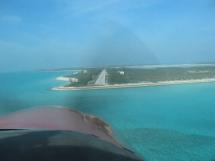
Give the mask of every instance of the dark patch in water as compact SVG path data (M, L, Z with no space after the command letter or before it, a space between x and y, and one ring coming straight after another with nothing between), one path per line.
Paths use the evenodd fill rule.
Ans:
M144 156L146 160L150 160L169 161L211 161L215 156L215 137L206 136L198 135L194 135L184 134L176 131L159 129L131 129L125 130L120 131L119 136L121 137L122 141L127 143L131 147L138 152Z

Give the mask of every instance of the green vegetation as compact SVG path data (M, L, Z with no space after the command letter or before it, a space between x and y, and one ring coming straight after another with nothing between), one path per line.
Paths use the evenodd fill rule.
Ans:
M87 86L93 84L94 84L94 83L97 78L97 77L101 71L101 69L97 68L88 68L90 69L86 69L82 70L75 75L66 76L69 77L77 78L78 80L78 82L69 82L71 83L66 86L74 86L78 87L83 86Z
M106 78L109 85L110 84L119 84L134 83L151 82L155 83L161 81L187 80L204 79L211 78L215 78L215 66L196 66L194 67L170 67L148 68L133 68L129 67L111 68L106 68L108 75ZM77 78L79 82L69 82L71 83L67 85L69 86L73 86L77 87L84 86L93 86L99 74L103 69L101 68L89 68L91 69L86 69L80 70L78 74L69 76L70 77Z
M109 84L134 83L145 82L151 82L168 81L181 80L202 79L211 78L215 78L215 67L211 66L209 67L172 67L152 68L116 68L108 69L109 78L108 79ZM120 75L118 71L124 71L124 75Z

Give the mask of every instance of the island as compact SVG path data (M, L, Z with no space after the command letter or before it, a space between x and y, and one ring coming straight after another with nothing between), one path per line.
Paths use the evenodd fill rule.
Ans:
M56 79L69 82L66 85L58 87L54 87L53 90L81 90L98 89L119 88L134 87L153 86L168 85L177 84L192 83L196 83L215 82L215 64L186 64L182 65L155 65L133 66L107 67L103 68L99 67L100 68L87 68L79 70L72 71L70 75L61 76Z

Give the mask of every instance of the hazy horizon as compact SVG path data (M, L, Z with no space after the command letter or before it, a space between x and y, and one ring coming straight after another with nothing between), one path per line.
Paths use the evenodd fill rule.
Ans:
M215 63L215 24L214 20L215 12L215 0L183 0L179 1L163 0L94 0L90 1L82 0L40 0L36 1L22 0L1 0L0 6L0 72L34 70L60 68L66 68L82 66L134 65L155 64L184 64Z

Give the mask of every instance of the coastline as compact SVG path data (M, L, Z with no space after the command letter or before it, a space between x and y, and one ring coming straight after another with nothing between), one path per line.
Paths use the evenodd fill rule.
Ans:
M61 81L70 81L70 78L64 76L60 76L56 78L56 80Z
M92 86L74 87L69 87L61 86L52 88L52 90L59 91L76 90L85 90L102 89L106 89L123 88L141 87L159 86L175 85L182 84L189 84L202 83L206 83L215 82L215 78L208 78L206 79L201 79L183 80L165 81L160 81L155 83L153 82L148 82L136 83L118 84L109 85L97 86Z

